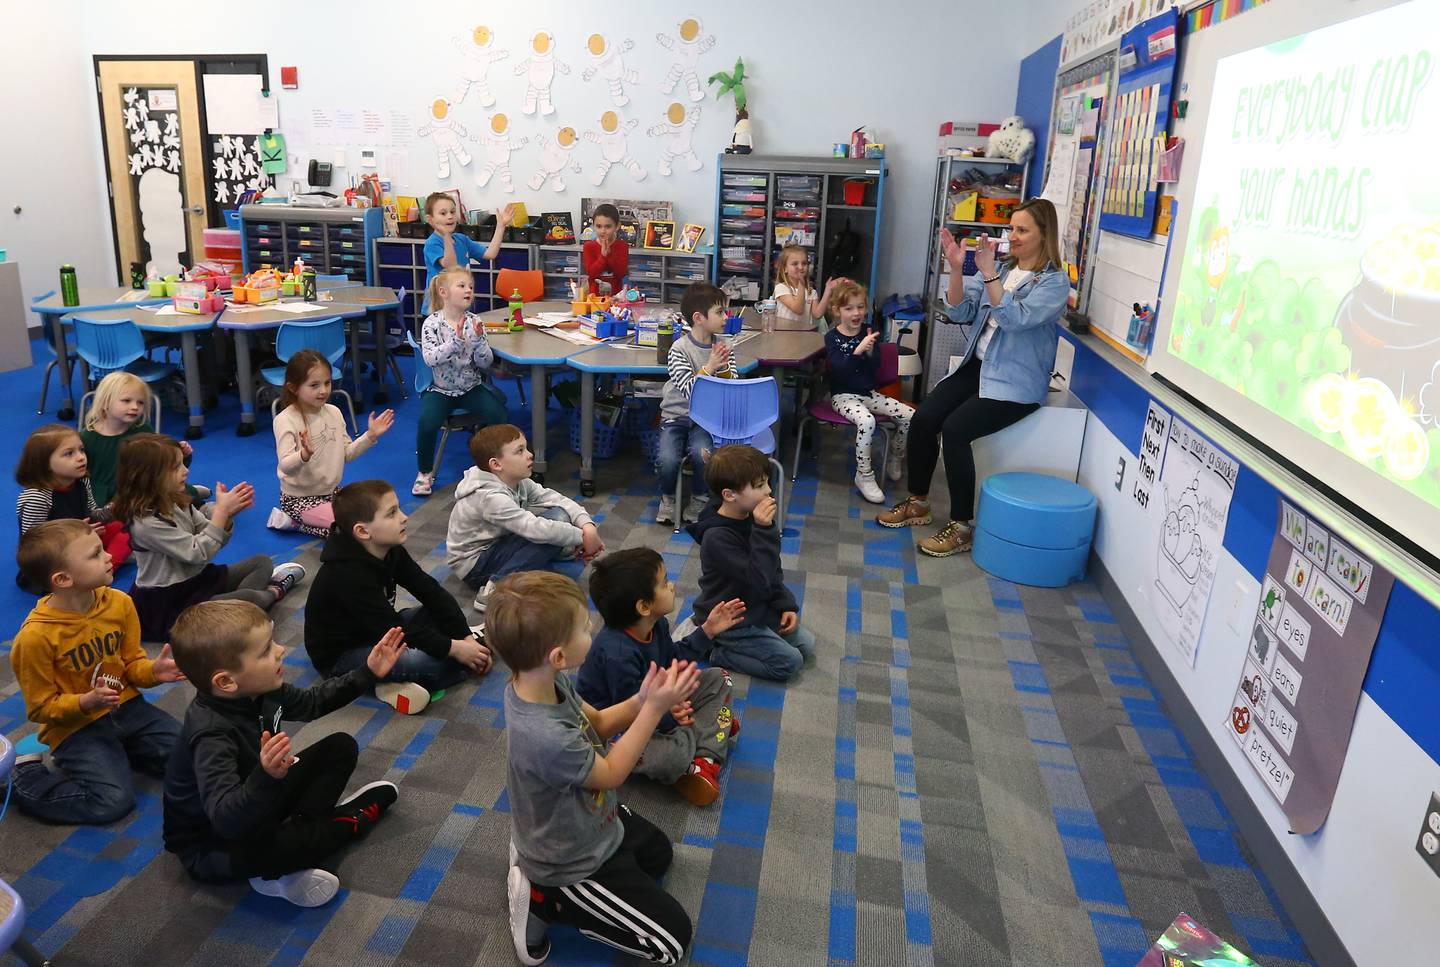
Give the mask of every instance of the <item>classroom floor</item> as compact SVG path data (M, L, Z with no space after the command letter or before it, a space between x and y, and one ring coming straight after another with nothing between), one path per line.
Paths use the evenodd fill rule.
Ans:
M1308 954L1093 584L1054 590L1024 588L987 577L965 556L938 561L915 554L912 533L883 530L852 488L849 443L836 433L806 462L792 497L783 550L787 577L820 644L818 661L788 687L737 677L737 711L745 725L716 806L701 810L642 778L627 783L624 797L677 843L668 885L696 921L691 964L976 965L1133 964L1181 910L1270 967L1309 965ZM369 697L299 731L298 747L341 728L354 734L362 749L354 784L384 777L400 784L401 800L367 840L335 858L343 893L323 909L303 910L237 885L218 889L191 883L161 845L159 785L142 777L137 812L108 828L51 828L12 810L0 824L0 873L30 905L28 938L65 964L368 964L501 965L514 963L503 894L507 839L501 671L454 691L418 717L401 716ZM315 565L319 542L262 528L277 488L267 415L254 438L236 439L233 395L196 446L195 481L250 479L260 493L220 561L261 551ZM689 537L655 525L655 480L633 444L597 468L598 497L588 503L609 548L649 545L664 554L685 609L698 584L698 553ZM391 479L410 514L410 552L457 593L463 588L442 563L452 486L468 461L461 438L450 440L434 498L412 499L414 398L397 406L397 427L347 475ZM0 376L0 393L16 402L0 415L0 434L16 442L35 425L40 365ZM274 614L294 683L315 680L300 644L304 586ZM549 964L605 964L629 961L558 927ZM574 496L579 490L562 414L553 411L549 483ZM13 740L31 731L8 661L0 664L0 730ZM0 580L1 654L33 602ZM182 716L192 690L183 683L150 691L161 707ZM179 430L184 417L167 413L166 429Z

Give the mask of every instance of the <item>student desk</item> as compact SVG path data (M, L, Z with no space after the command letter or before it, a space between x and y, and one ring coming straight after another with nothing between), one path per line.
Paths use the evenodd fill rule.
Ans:
M539 328L528 326L520 332L487 332L487 340L497 357L515 365L530 367L532 430L530 443L535 459L532 477L543 484L546 467L547 408L549 368L564 366L569 358L593 348L572 343ZM539 312L569 312L569 302L541 301L526 304L526 311L532 314ZM509 308L500 308L480 314L483 320L494 321L508 318Z
M51 341L58 356L58 370L63 393L62 404L57 415L62 422L74 418L74 399L71 393L71 376L62 317L71 313L87 313L100 310L129 308L139 305L169 303L169 298L149 297L145 291L117 286L79 287L79 304L66 307L59 292L51 291L32 301L31 309L40 316L42 327L48 324L51 330Z
M204 421L197 344L197 333L211 331L220 313L157 315L155 310L162 306L153 303L121 309L74 311L59 318L63 325L70 325L72 319L77 316L98 321L131 320L143 332L167 334L177 333L181 336L184 379L189 413L189 425L185 432L186 439L195 439L203 436Z
M375 371L377 387L372 399L377 404L388 402L388 395L384 388L384 378L387 371L388 348L385 339L384 313L394 312L398 321L401 301L397 293L389 287L349 285L330 288L322 285L318 291L332 293L333 301L322 305L333 306L339 303L362 307L368 320L370 333L375 343ZM360 361L359 325L352 323L349 327L354 386L357 392L355 403L358 410L362 405L359 361Z
M581 494L589 498L595 494L593 463L594 437L594 384L596 374L622 374L667 377L667 367L658 361L654 347L628 348L617 345L602 344L572 355L566 364L580 373L581 391ZM758 366L756 359L748 358L751 344L761 337L757 336L741 344L740 350L747 355L736 355L735 370L742 375L752 371Z

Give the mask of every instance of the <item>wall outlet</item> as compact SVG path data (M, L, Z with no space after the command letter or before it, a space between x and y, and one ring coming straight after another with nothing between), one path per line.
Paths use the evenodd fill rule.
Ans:
M1440 793L1433 793L1430 800L1416 845L1416 849L1425 860L1436 875L1440 877Z

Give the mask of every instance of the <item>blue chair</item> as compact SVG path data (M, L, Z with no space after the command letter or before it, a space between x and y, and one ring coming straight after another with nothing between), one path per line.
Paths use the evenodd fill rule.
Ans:
M440 439L437 448L433 467L439 468L448 436L452 430L466 430L473 431L486 425L479 416L463 409L458 409L451 413L442 426ZM406 342L413 349L415 365L414 385L418 395L427 390L433 383L433 370L424 359L422 350L412 333L406 332ZM487 389L494 394L505 404L504 395L487 380L485 384Z
M408 399L404 378L395 355L392 351L387 351L386 357L389 369L396 381L402 400ZM373 356L377 348L374 339L367 335L360 338L359 349L360 353ZM403 286L397 292L397 300L403 306L407 291ZM392 350L399 346L399 340L392 342L387 342L387 349ZM389 331L382 328L379 337L389 339ZM376 382L383 382L378 374ZM353 286L359 283L348 283Z
M158 362L149 358L143 334L133 321L127 319L111 320L92 320L80 315L71 315L66 318L73 326L78 354L88 367L90 378L95 381L114 371L124 370L138 377L149 385L171 378L176 372L176 367L169 363ZM80 410L84 413L91 391L82 396ZM158 415L154 426L157 433L161 430Z
M693 385L690 404L690 418L697 425L709 432L716 448L731 444L748 444L766 455L775 472L775 490L782 530L785 510L784 469L774 457L776 446L771 427L780 415L778 387L773 377L729 380L700 374ZM675 530L678 534L681 524L681 480L677 479Z
M0 878L0 951L10 951L29 967L41 967L50 963L22 935L26 918L26 908L23 900L7 882ZM10 778L16 755L14 747L5 736L0 735L0 781L7 786L6 799L8 804Z
M347 287L359 285L360 283L350 279L347 274L341 273L325 274L317 273L317 287L326 288L330 288Z
M283 323L276 334L275 355L284 364L297 352L308 349L318 351L330 362L332 371L332 394L344 398L354 433L359 433L352 397L338 385L343 373L337 364L343 361L347 350L343 320L337 316L319 319ZM284 388L285 366L261 367L260 377L270 386ZM278 408L278 398L271 403L272 419Z
M59 357L53 341L53 331L49 317L42 317L41 327L44 343L52 358L46 367L42 381L42 390L36 413L43 414L48 393L48 387L51 375L59 363ZM67 356L72 367L78 365L78 357L73 346L67 342ZM32 304L37 303L53 295L53 291L32 298Z

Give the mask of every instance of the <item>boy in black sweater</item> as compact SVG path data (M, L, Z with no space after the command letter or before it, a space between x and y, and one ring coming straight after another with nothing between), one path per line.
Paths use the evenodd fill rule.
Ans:
M490 653L469 627L459 604L405 550L407 516L402 512L393 487L383 480L368 480L349 484L338 491L332 503L336 521L321 556L321 565L308 596L305 613L305 645L311 661L322 675L338 675L366 664L368 651L361 643L377 640L389 627L402 626L410 648L374 691L377 697L406 715L420 713L438 693L463 681L467 674L482 675L490 668ZM397 587L403 587L419 601L419 607L395 611Z
M719 497L687 531L701 546L700 590L694 602L694 622L701 625L720 604L739 597L746 607L739 626L717 634L709 658L715 664L759 678L787 681L796 676L805 660L814 658L815 635L800 625L796 599L784 583L780 557L780 528L775 519L778 507L770 492L767 458L752 446L737 444L716 449L703 471L711 493Z
M638 694L651 663L667 668L677 659L696 661L708 659L713 638L740 623L745 604L737 599L716 605L700 628L678 641L672 640L668 617L676 602L674 586L669 580L661 554L649 548L637 547L612 553L595 561L589 584L590 595L606 626L596 635L575 682L582 699L599 709L619 704ZM730 709L732 681L725 669L711 666L700 673L699 686L691 698L660 719L634 772L675 787L690 803L701 806L712 804L719 795L719 774L731 741L739 734L740 724Z
M351 702L391 669L406 649L401 628L390 628L370 651L362 667L302 691L284 682L282 662L286 649L272 639L273 625L261 609L247 601L217 600L194 605L181 613L170 634L175 661L197 689L164 776L164 835L166 849L176 854L189 875L204 882L224 882L247 877L255 891L305 907L322 906L338 892L339 878L317 866L334 851L366 834L399 795L395 784L384 781L368 783L343 801L339 799L357 763L358 745L349 733L334 732L295 755L281 722L314 720Z

